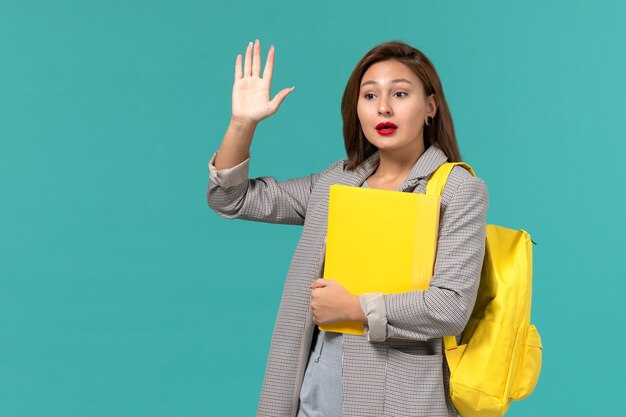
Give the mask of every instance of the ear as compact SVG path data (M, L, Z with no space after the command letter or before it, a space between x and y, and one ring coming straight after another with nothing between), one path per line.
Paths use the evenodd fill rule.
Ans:
M435 93L433 93L427 97L428 115L434 118L437 112L438 108L437 102L436 98Z

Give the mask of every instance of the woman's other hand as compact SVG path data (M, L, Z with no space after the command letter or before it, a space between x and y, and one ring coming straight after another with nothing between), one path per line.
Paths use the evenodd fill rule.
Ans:
M315 324L327 324L345 321L356 321L366 323L367 320L360 306L359 299L357 295L350 294L341 284L333 280L320 278L314 281L311 285L311 307L313 315L313 320Z
M235 77L232 96L232 118L239 122L251 122L255 124L275 113L287 95L292 91L293 87L284 89L277 93L274 98L270 101L270 91L274 62L274 45L269 50L262 79L260 75L261 59L260 43L258 39L253 43L251 41L246 50L244 66L242 71L242 54L236 56Z

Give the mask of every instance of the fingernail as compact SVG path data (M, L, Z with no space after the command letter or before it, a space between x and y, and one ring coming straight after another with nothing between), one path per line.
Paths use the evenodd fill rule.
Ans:
M251 42L250 41L248 47L252 46L254 44Z
M258 43L259 41L259 39L257 39L256 38L255 43Z

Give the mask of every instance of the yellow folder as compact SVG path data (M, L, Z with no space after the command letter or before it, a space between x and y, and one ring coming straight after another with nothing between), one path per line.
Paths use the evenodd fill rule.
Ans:
M330 186L325 261L323 278L338 281L351 293L356 295L369 292L381 292L388 294L427 289L433 273L439 222L440 196L351 186L337 184ZM320 330L360 335L364 334L364 325L355 321L319 325Z

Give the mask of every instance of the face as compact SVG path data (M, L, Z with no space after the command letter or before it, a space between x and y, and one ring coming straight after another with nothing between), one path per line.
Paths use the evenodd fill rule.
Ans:
M358 117L364 134L368 141L378 148L381 152L398 150L409 152L420 152L424 150L423 135L423 128L427 115L434 118L437 108L434 94L426 98L421 80L404 64L395 60L389 60L376 63L370 66L362 78L357 108ZM392 123L398 128L376 129L380 124L386 122Z

